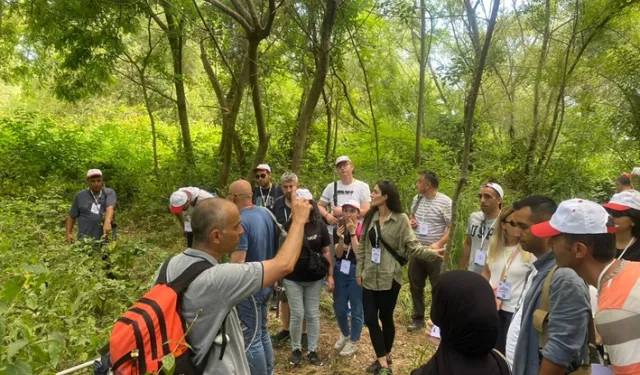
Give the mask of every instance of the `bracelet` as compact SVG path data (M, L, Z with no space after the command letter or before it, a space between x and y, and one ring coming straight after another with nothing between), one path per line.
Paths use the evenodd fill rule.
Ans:
M350 237L356 237L358 236L354 233L350 233Z

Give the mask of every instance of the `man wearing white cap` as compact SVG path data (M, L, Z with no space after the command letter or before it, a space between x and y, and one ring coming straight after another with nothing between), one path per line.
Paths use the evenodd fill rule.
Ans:
M513 359L513 375L543 374L548 375L562 375L572 373L589 362L589 348L587 340L588 325L591 314L590 299L587 285L573 270L566 268L556 268L556 259L550 248L549 239L537 237L532 230L535 225L550 220L558 211L561 215L563 210L558 210L556 204L551 198L540 195L534 195L513 203L513 220L516 226L522 249L534 255L537 259L533 264L536 274L531 278L527 278L526 293L520 306L521 322L516 316L512 321L509 330L518 325L520 329ZM509 285L499 286L497 292L506 298L510 295ZM507 352L510 346L508 333Z
M89 187L77 193L74 198L66 220L66 240L71 243L74 238L72 233L75 220L78 219L78 238L87 237L95 239L99 239L113 231L113 236L115 239L115 225L113 222L116 199L116 194L114 190L109 188L104 187L102 172L98 169L92 169L87 172L86 180Z
M493 223L500 214L502 201L504 197L504 190L500 185L492 181L487 181L481 185L478 195L481 210L471 214L468 219L465 239L463 245L459 260L459 269L467 269L480 274L486 262L488 246L493 232Z
M343 215L341 206L348 200L356 200L360 202L360 218L363 218L366 213L370 208L371 194L369 186L365 182L357 180L353 176L354 165L348 156L339 156L335 162L335 167L340 179L328 184L324 190L318 204L320 213L328 225L328 230L332 235L334 227L338 225L340 219Z
M615 235L616 241L617 257L628 260L636 261L640 261L640 241L637 240L640 238L640 193L635 190L626 190L614 195L609 202L603 205L609 214L613 219L618 229Z
M181 227L187 242L187 247L191 247L193 243L193 236L190 218L196 204L205 199L212 198L217 196L202 189L195 187L183 187L171 193L169 209L171 213L177 216Z
M271 167L267 164L259 164L254 170L257 185L253 189L253 203L254 205L267 208L273 212L275 200L284 194L280 186L271 182Z
M557 211L549 221L532 226L530 231L535 235L541 237L551 237L551 245L559 267L567 267L573 269L584 281L598 289L598 311L595 316L596 327L604 343L607 347L612 368L615 374L640 374L640 368L640 294L640 263L616 259L614 233L617 228L603 207L591 201L580 199L571 199L560 204Z

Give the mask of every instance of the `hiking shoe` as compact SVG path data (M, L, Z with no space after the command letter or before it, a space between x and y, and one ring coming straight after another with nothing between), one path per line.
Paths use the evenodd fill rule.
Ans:
M413 332L421 330L425 328L425 324L423 320L415 320L407 327L407 331L409 332Z
M290 331L286 330L281 330L275 335L271 335L271 339L274 344L279 344L286 340L290 339Z
M369 373L375 374L382 368L377 359L378 358L376 358L373 363L366 368L366 372Z
M391 368L387 367L388 368L382 368L382 367L374 374L377 375L392 375L392 371Z
M289 361L290 365L298 366L301 364L302 358L302 354L300 350L299 349L295 349L297 350L292 351L291 356L290 354Z
M322 366L323 364L322 360L319 357L317 353L318 352L313 351L308 353L307 358L310 364L311 364L315 366Z
M308 350L308 337L306 333L303 333L301 337L301 345L303 350Z
M334 346L334 349L339 352L340 352L347 343L349 341L347 337L346 337L341 334L339 339L336 342Z
M350 356L355 352L356 348L356 343L350 340L348 340L340 352L339 355L344 356Z

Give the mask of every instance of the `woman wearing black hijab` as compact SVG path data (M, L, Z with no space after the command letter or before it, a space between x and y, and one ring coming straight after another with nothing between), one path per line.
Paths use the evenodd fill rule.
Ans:
M510 371L507 362L501 354L494 350L498 335L499 325L498 314L495 303L495 296L489 283L478 274L465 270L445 272L440 278L434 289L433 294L431 312L431 321L440 328L441 341L436 353L425 365L412 371L410 375L509 375Z

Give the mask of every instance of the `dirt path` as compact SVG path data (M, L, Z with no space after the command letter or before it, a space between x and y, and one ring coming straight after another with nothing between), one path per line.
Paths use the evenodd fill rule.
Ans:
M350 357L342 357L332 348L340 333L331 307L331 297L324 291L321 300L321 311L320 332L318 352L325 365L319 367L313 366L304 361L306 353L303 352L303 364L299 367L289 366L288 357L291 350L289 340L279 346L274 347L276 362L274 374L279 375L330 375L345 375L366 374L365 368L374 360L375 356L369 337L368 329L364 327L356 353ZM409 321L405 303L399 303L395 310L396 324L396 336L392 353L393 359L392 369L395 374L409 374L411 370L423 364L431 357L435 348L426 341L423 331L412 333L407 333L406 326ZM269 322L270 331L275 334L281 329L281 322L275 318L275 312L271 310ZM408 294L408 286L404 286L401 291L400 302L407 302Z

